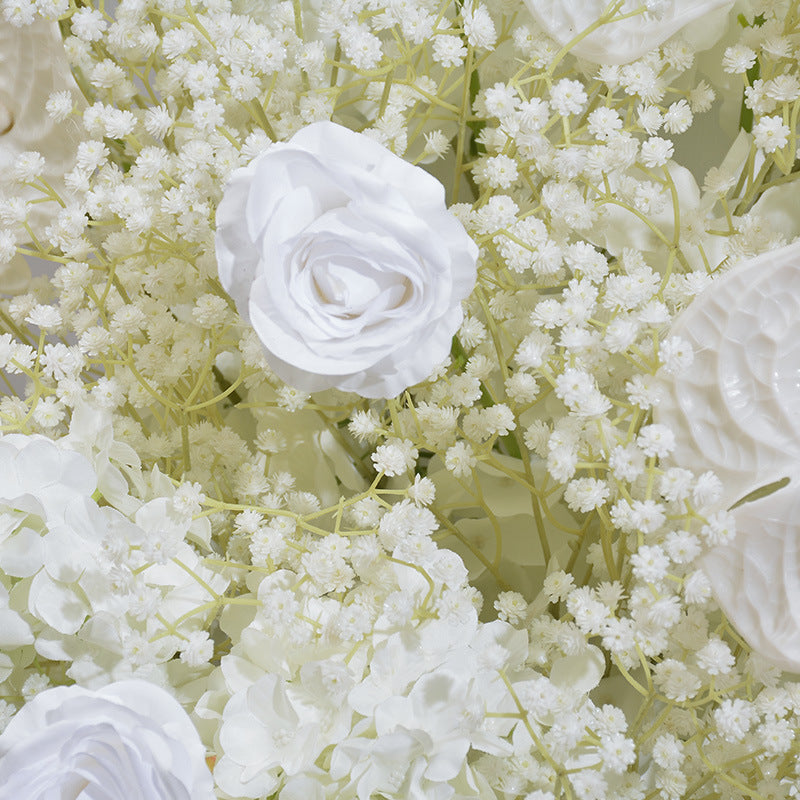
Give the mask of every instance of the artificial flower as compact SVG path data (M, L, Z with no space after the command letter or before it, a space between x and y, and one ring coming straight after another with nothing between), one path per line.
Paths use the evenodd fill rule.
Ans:
M800 553L798 549L798 521L800 513L800 496L796 481L768 496L746 503L733 511L736 533L730 542L712 548L701 560L718 601L726 615L753 650L780 667L791 672L800 672Z
M644 55L657 47L678 32L714 11L730 8L733 0L670 0L666 2L650 3L639 0L572 0L566 3L559 0L524 0L527 6L539 24L561 47L570 44L585 31L593 29L569 48L576 55L599 64L626 64Z
M231 177L217 211L216 248L221 282L261 339L269 365L285 382L310 392L333 387L372 397L390 397L426 378L450 351L451 340L462 319L461 303L474 286L477 248L458 221L446 211L443 186L421 168L414 167L367 137L330 122L318 122L303 129L287 142L274 144Z
M0 738L0 799L5 800L42 800L55 797L65 800L92 797L101 800L124 797L128 800L214 800L213 784L199 737L186 712L168 692L146 681L130 680L111 684L95 692L76 686L59 686L40 692L15 715Z
M681 337L695 358L667 380L667 393L654 411L656 420L673 431L677 442L671 458L676 464L690 464L698 473L712 469L724 483L723 501L729 506L760 487L793 474L800 452L800 422L796 413L800 396L797 382L800 333L800 244L796 243L735 265L699 295L672 325L671 336Z

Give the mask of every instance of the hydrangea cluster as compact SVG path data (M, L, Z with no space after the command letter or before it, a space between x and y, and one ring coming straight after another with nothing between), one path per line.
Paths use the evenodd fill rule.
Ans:
M798 7L794 1L557 3L541 0L153 0L0 2L0 352L0 775L40 753L55 781L82 768L84 751L15 749L15 738L39 735L45 708L67 719L84 706L111 720L145 764L154 757L133 697L172 696L162 716L170 757L138 792L213 793L220 799L649 800L797 797L800 784L800 659L781 638L799 631L793 450L772 470L699 399L687 414L756 491L744 496L685 446L688 430L668 406L695 374L714 375L702 335L678 321L686 307L703 310L728 276L757 273L778 248L789 265L798 264ZM787 370L795 370L797 285L780 278L748 315L753 335L735 357L713 348L739 371L720 389L736 400L748 380L774 385L758 366L778 335ZM758 609L737 623L713 570L741 582L753 607L777 570L787 600L757 637ZM779 420L770 404L739 404L741 412L800 439L791 394ZM770 544L734 558L766 519ZM796 393L796 372L778 384ZM690 4L694 23L677 24Z

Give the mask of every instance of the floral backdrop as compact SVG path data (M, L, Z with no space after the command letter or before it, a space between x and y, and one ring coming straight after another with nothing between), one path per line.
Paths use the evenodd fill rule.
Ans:
M800 2L788 0L0 0L0 800L371 800L678 800L800 797L800 240L798 141L800 102Z

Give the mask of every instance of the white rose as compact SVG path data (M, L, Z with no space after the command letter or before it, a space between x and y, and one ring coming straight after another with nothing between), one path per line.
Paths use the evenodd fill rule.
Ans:
M38 694L16 714L0 738L0 800L43 800L57 797L61 800L89 797L101 799L124 797L128 800L214 800L213 780L205 762L205 751L198 734L185 711L171 695L154 685L139 679L111 684L98 691L90 691L77 686L52 688Z
M752 649L782 669L800 673L800 551L798 547L800 493L796 479L787 487L761 499L744 504L732 512L737 531L732 542L713 548L700 559L721 608Z
M756 651L785 670L800 671L800 552L798 548L798 516L800 509L797 475L800 445L800 242L762 254L730 269L699 294L673 325L670 334L687 340L695 354L690 366L669 377L663 399L654 410L654 418L675 433L676 446L667 463L689 468L697 475L712 469L724 486L719 506L724 508L784 478L793 478L789 486L760 499L739 505L732 512L736 532L732 539L712 547L701 562L720 606L745 640Z
M604 0L524 0L536 20L558 44L564 46L593 25L616 6L620 6L613 21L605 22L570 48L574 54L595 63L624 64L639 58L660 45L676 33L705 15L720 9L728 10L733 4L733 0L636 0L620 0L616 3ZM703 28L697 41L693 41L694 49L706 49L714 42L708 35L719 36L723 32L713 25L713 31L707 26L694 26L691 35L697 37L697 28ZM646 6L650 6L652 11L636 12Z
M309 392L333 387L371 397L389 397L426 378L449 353L452 339L462 320L461 303L475 283L477 248L460 224L445 208L443 185L425 171L404 161L366 136L329 122L319 122L302 129L288 142L274 144L245 167L233 173L217 212L216 247L221 283L232 296L242 317L250 322L264 345L269 366L286 382Z
M692 469L697 474L713 469L724 485L722 501L728 507L756 489L795 473L800 454L800 390L797 377L800 365L800 242L764 254L733 267L700 293L674 323L669 335L681 337L689 343L696 356L689 367L670 377L664 397L654 411L654 419L674 432L677 444L670 460L675 465Z

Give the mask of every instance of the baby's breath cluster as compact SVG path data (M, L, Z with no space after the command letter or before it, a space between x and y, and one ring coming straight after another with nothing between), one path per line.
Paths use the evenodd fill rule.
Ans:
M10 131L32 106L71 136L67 158L39 144L0 146L0 432L0 728L37 692L72 682L93 689L124 678L141 677L167 688L186 707L203 740L219 798L435 798L439 800L626 800L796 797L799 780L800 683L751 649L718 607L703 557L737 537L737 517L713 471L676 455L678 432L659 421L658 407L673 381L703 357L673 323L723 273L800 236L796 213L800 11L796 0L750 0L715 18L716 41L699 53L681 32L641 58L600 65L577 58L538 27L526 5L508 0L170 0L99 2L1 0L3 20L65 67L59 83L18 81ZM267 364L262 343L220 284L215 253L216 212L231 173L312 123L328 119L358 132L442 181L450 210L479 248L477 277L447 358L423 381L393 398L372 401L334 388L311 394L282 382ZM605 24L641 14L657 22L671 3L609 4Z

